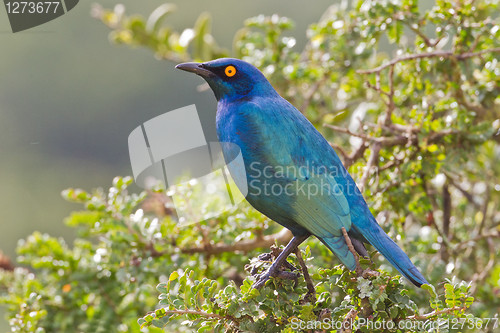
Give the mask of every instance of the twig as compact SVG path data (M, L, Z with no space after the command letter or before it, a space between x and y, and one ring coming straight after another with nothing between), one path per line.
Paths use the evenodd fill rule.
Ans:
M405 145L409 140L407 137L399 135L400 136L386 137L374 137L361 133L357 133L353 132L346 128L328 124L323 124L323 126L331 129L337 132L348 134L352 136L360 138L366 141L374 142L382 146L388 147L393 146L401 145ZM444 133L443 136L448 134L449 133Z
M442 240L441 246L442 245L443 245L449 248L453 248L448 240L448 239L444 234L437 224L434 218L434 212L439 211L439 207L436 199L433 193L430 192L424 175L422 173L421 175L422 183L421 185L432 206L432 212L431 210L432 215L431 222L438 233Z
M431 41L420 29L416 28L411 24L406 24L415 34L422 38L427 47L434 47L440 42L442 38L437 38Z
M389 91L387 94L388 99L387 103L387 107L384 121L384 125L388 127L392 122L391 117L393 112L395 108L395 105L393 97L394 97L394 66L391 66L389 70L388 80L389 82Z
M486 188L486 197L483 206L481 210L482 214L482 218L480 223L479 224L477 234L480 235L483 233L484 226L485 226L488 214L488 209L491 195L490 190L487 185Z
M451 196L449 190L448 183L444 183L442 191L442 201L443 209L442 207L443 217L443 234L449 241L450 237L450 233L451 211L452 207L451 206ZM448 247L441 247L440 252L441 258L444 262L448 262L449 257Z
M447 176L447 179L452 186L459 190L462 195L477 209L481 208L479 204L480 203L477 203L473 195L471 194L460 185L459 185L453 177L447 173L445 171L445 175Z
M310 276L306 265L304 261L299 248L296 248L295 251L296 256L304 276L305 281L308 289L308 291L305 297L305 299L310 301L313 305L316 301L316 291L312 280Z
M472 279L472 283L471 292L473 294L475 294L478 284L486 278L495 264L495 252L496 254L495 248L491 239L492 238L487 238L488 247L489 253L489 258L488 262L484 268L482 269L480 273L479 272L475 273Z
M356 161L363 156L364 152L368 147L368 146L364 140L359 147L354 151L350 154L347 154L345 150L337 144L331 143L330 144L334 149L342 155L343 163L345 168L347 169Z
M455 129L447 129L439 132L435 132L429 135L428 139L427 137L427 142L430 143L435 143L440 142L443 137L450 135L457 135L461 134L461 132Z
M340 333L351 333L352 331L352 327L351 325L354 321L359 312L353 308L348 312L344 318L341 329L340 328Z
M329 143L335 151L340 153L341 156L342 154L342 158L343 160L345 165L346 160L349 159L349 156L344 149L340 146L334 143L331 142Z
M455 311L464 311L466 308L466 306L455 306L455 307L447 309L441 310L436 310L430 313L422 315L414 315L407 318L407 319L414 320L425 320L437 315L444 314L450 314L454 312Z
M455 253L456 252L460 250L464 247L469 245L474 242L476 242L483 239L498 238L500 238L500 233L489 233L485 234L479 235L470 239L465 240L457 244L455 244L454 249Z
M331 129L337 132L348 134L352 136L360 138L368 141L376 139L366 135L367 134L357 133L353 132L346 128L341 127L329 124L323 124L323 126Z
M378 72L377 74L377 78L376 85L372 85L371 83L367 81L365 84L368 88L372 89L377 92L379 93L387 96L388 94L389 93L385 91L380 88L380 82L378 79L380 76Z
M314 95L325 81L327 80L329 75L330 75L329 71L325 71L321 79L317 80L316 82L309 91L306 96L304 102L299 109L302 113L305 113L311 102Z
M396 58L384 64L374 68L365 70L358 70L357 73L362 74L367 74L378 73L385 69L385 68L393 66L398 63L410 60L425 58L442 57L447 57L445 58L453 57L459 60L463 60L469 58L482 55L488 53L500 53L500 48L493 48L475 52L467 52L459 54L456 54L451 51L443 51L441 50L430 52L414 54Z
M369 146L365 143L367 142L363 142L350 156L349 154L349 161L348 166L352 165L356 160L362 157L365 151L368 147Z
M362 157L365 151L368 147L369 146L365 143L367 142L363 142L352 154L348 156L348 159L344 164L345 167L348 168L357 160Z
M379 156L381 147L381 143L374 143L371 148L372 148L368 163L361 179L360 184L361 189L363 192L365 188L372 168L377 167L378 167Z
M392 130L405 133L416 133L420 132L420 128L414 126L393 123L389 125L389 130Z
M166 314L183 315L187 314L190 315L198 315L207 318L216 319L220 320L221 319L229 319L235 321L235 319L234 318L222 316L218 314L214 313L208 313L203 311L193 310L168 310L164 308Z

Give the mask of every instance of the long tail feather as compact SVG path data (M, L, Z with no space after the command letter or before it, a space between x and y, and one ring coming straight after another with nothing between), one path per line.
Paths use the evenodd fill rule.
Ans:
M391 239L375 221L372 221L375 223L371 223L369 228L363 228L362 234L370 244L374 246L398 271L416 286L419 287L423 284L429 283L411 261L404 251Z

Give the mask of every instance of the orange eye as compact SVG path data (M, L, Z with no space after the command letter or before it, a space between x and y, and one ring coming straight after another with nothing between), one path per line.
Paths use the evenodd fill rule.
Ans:
M236 73L236 68L234 66L230 65L225 68L225 72L226 76L231 77L235 75Z

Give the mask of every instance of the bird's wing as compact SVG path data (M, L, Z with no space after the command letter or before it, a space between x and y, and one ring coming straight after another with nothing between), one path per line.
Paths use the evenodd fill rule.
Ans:
M294 194L295 198L293 205L293 219L299 224L320 239L339 259L346 266L351 269L355 269L355 260L352 254L349 250L343 236L341 229L344 227L348 232L351 228L351 218L349 205L342 188L331 175L325 174L309 175L311 176L298 178L295 182L296 190Z
M342 190L333 177L323 174L321 175L313 175L303 178L298 178L295 183L296 188L293 194L295 198L294 207L294 218L296 219L315 235L320 237L333 236L342 236L341 229L343 227L350 231L351 223L349 204Z

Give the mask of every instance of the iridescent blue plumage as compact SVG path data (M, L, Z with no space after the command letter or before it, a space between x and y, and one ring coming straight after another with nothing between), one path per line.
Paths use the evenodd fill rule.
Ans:
M220 141L233 143L240 147L245 165L247 179L236 179L237 183L244 181L248 184L247 200L259 211L292 231L295 236L315 235L351 270L356 268L355 257L349 250L341 229L346 228L357 251L363 255L367 254L362 243L370 243L399 271L418 287L427 282L408 257L387 235L377 223L355 183L330 145L308 120L292 105L280 96L257 68L241 60L224 58L201 64L180 64L179 68L196 73L204 78L213 90L218 101L217 120L217 133Z

